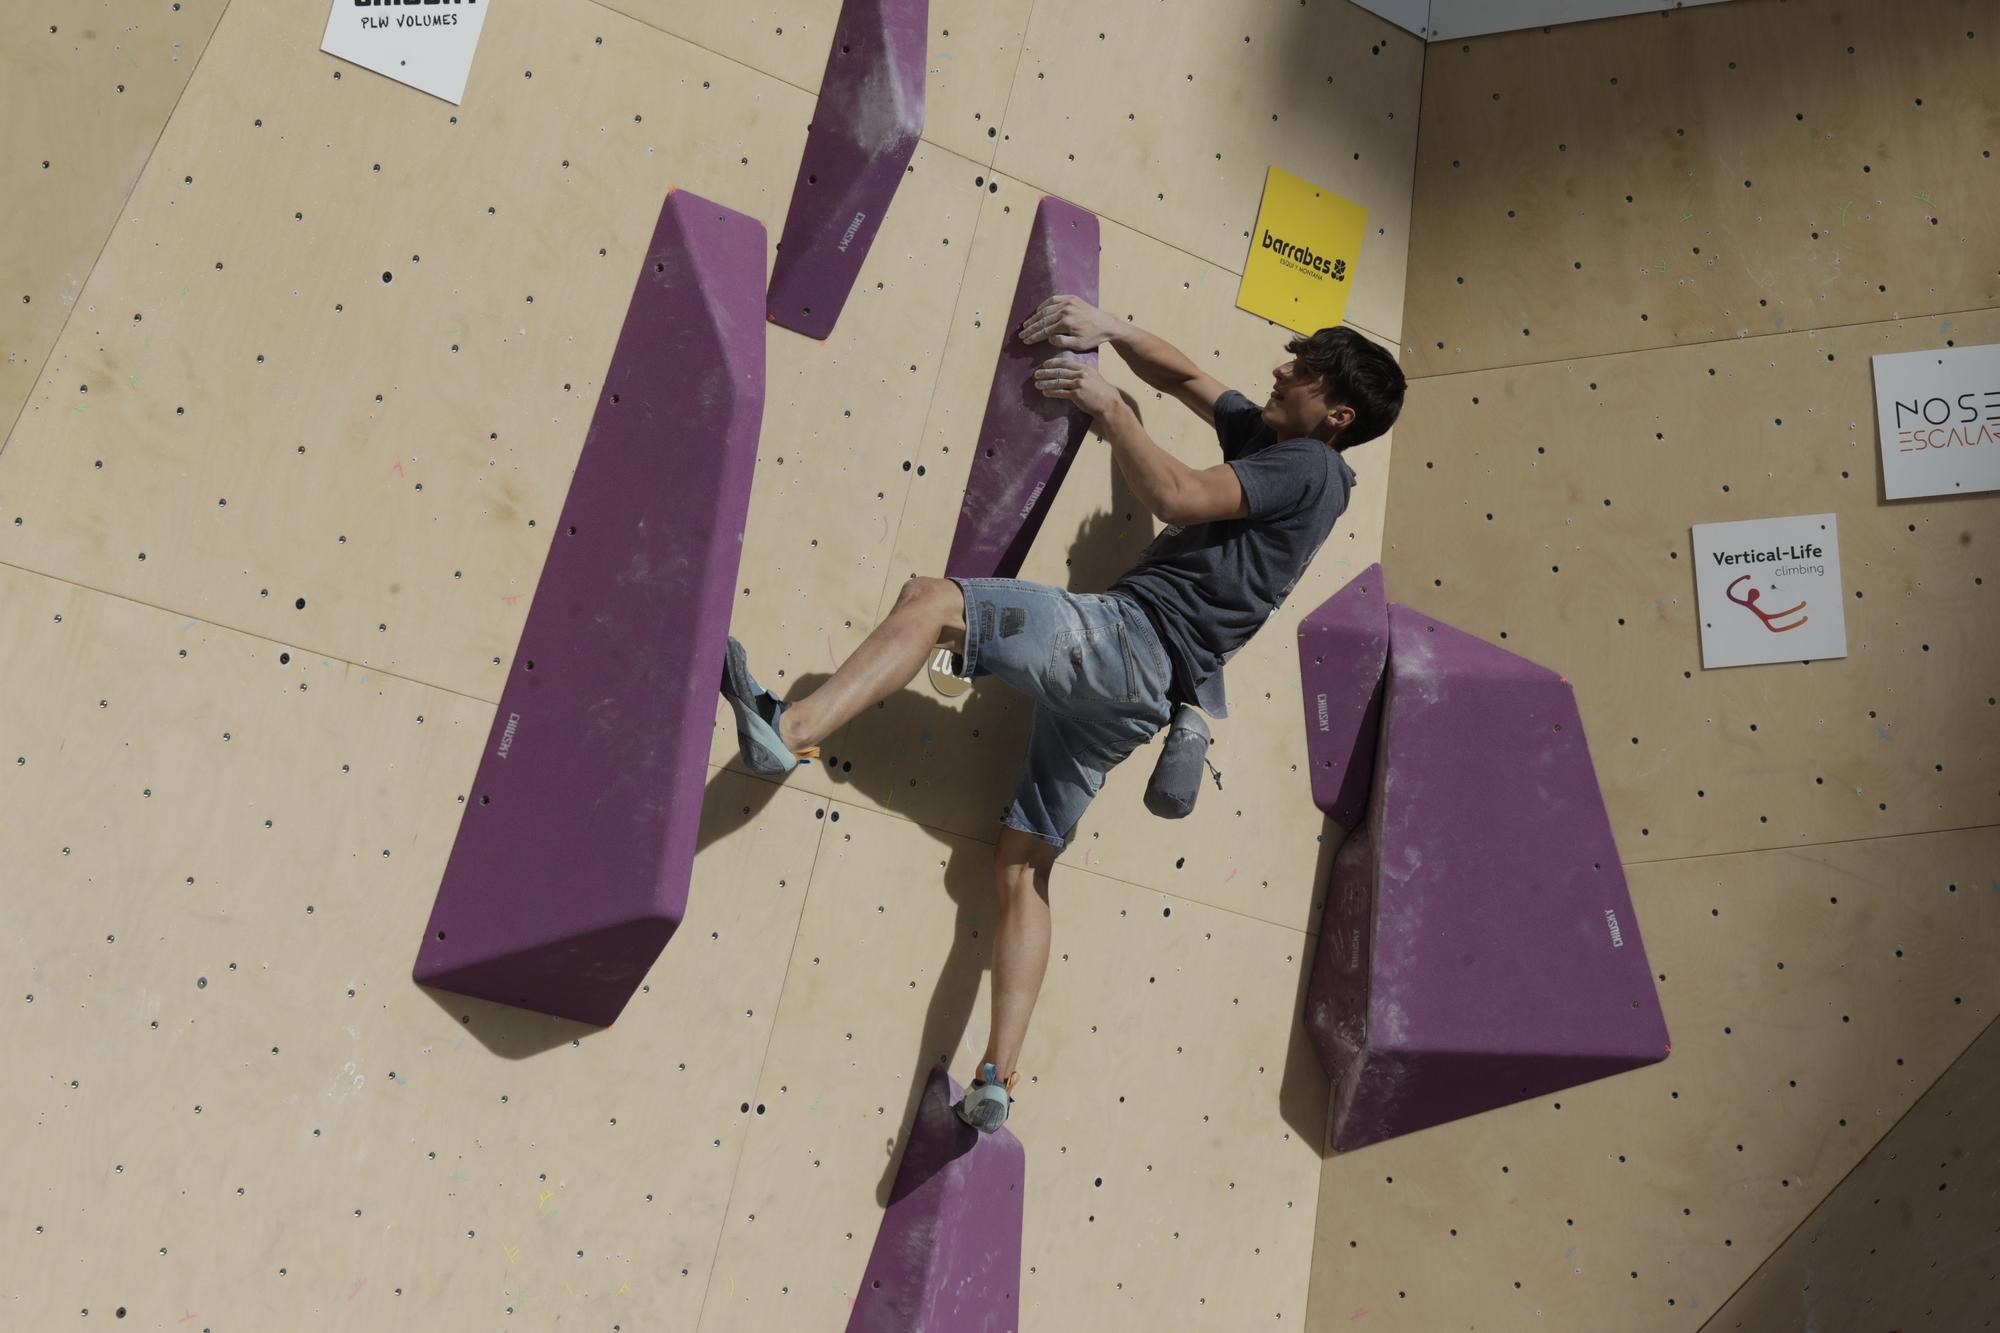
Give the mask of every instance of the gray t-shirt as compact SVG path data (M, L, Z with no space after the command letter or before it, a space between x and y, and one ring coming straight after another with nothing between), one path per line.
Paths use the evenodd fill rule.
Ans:
M1291 592L1346 506L1357 477L1331 446L1305 437L1281 441L1261 420L1261 405L1230 389L1215 401L1215 424L1225 461L1234 469L1245 494L1249 517L1165 528L1144 552L1139 563L1107 590L1137 600L1159 632L1172 666L1174 701L1190 701L1215 718L1227 716L1222 667Z

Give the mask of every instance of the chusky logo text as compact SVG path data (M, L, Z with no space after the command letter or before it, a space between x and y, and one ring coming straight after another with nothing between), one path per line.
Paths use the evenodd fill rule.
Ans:
M1330 730L1327 694L1321 693L1317 697L1318 729L1324 732Z
M1622 932L1614 912L1610 909L1605 909L1604 915L1608 925L1614 947L1618 948L1623 946Z
M510 713L509 718L497 751L498 757L504 759L508 757L508 753L520 718L518 713Z
M844 253L848 248L858 229L865 220L865 213L858 212L848 225L838 246L838 250Z
M1047 486L1045 481L1037 484L1021 510L1020 517L1025 520Z

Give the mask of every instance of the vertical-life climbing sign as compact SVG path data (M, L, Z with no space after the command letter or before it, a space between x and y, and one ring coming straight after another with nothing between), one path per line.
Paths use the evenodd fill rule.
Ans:
M1845 657L1847 652L1836 514L1827 513L1692 525L1703 669Z
M483 0L457 0L453 3L408 4L386 0L334 0L321 50L457 105L461 103L488 6Z

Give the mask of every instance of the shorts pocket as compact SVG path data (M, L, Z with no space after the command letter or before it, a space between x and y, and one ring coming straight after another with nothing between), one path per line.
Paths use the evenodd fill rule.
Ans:
M1136 699L1136 688L1126 627L1119 620L1059 631L1052 639L1050 659L1045 673L1044 690L1050 703L1059 710L1068 705L1108 704L1128 705Z

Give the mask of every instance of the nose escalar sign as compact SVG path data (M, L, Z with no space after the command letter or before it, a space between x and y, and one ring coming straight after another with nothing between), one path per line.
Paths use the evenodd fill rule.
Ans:
M2000 490L2000 344L1875 355L1873 361L1885 498L1894 499Z

